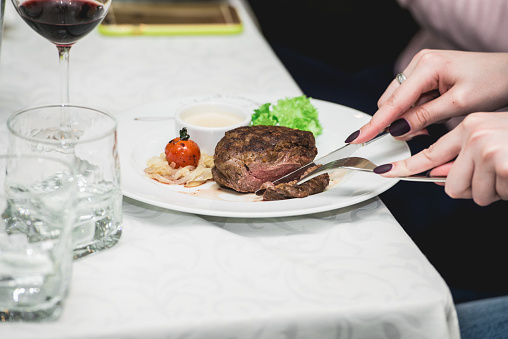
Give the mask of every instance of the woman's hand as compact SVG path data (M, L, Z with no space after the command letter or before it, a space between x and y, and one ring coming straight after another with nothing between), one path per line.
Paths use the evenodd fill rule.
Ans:
M348 138L347 142L362 143L371 139L388 126L392 135L402 140L407 140L418 134L424 133L425 126L456 116L462 116L473 112L497 110L508 105L508 53L483 53L452 51L445 51L423 50L415 56L404 72L407 79L400 85L397 80L393 80L381 97L378 103L379 109L368 123Z
M405 160L386 165L380 166L374 171L387 177L393 177L411 175L433 169L430 173L431 176L447 176L445 191L450 197L455 198L473 199L478 205L484 206L498 200L508 200L508 112L504 113L474 113L469 115L455 128L441 138L427 149Z

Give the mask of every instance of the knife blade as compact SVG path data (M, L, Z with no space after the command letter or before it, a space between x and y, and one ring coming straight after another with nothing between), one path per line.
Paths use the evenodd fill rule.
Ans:
M289 182L293 180L299 179L308 168L319 165L322 165L331 161L336 160L347 157L351 155L356 151L361 148L389 134L388 129L386 129L373 138L365 143L357 144L347 144L301 167L271 182L275 185ZM259 189L254 193L259 196L264 193L265 189Z

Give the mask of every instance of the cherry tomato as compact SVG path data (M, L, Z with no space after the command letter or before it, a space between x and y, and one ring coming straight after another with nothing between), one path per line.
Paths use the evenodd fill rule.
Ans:
M190 140L190 137L187 132L187 130L184 126L180 132L180 137L175 138L168 143L165 148L165 152L166 158L169 164L175 163L175 168L184 167L190 165L197 167L201 154L199 146L192 140Z

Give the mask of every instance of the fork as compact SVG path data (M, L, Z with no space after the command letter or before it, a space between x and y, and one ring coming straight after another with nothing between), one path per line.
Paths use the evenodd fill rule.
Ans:
M329 162L320 166L316 169L300 179L297 183L299 185L325 172L329 173L339 169L363 171L364 172L374 173L373 170L378 166L367 159L359 157L348 157ZM395 179L408 181L431 182L446 182L446 177L430 177L418 175L411 175L413 176L398 177L392 178Z

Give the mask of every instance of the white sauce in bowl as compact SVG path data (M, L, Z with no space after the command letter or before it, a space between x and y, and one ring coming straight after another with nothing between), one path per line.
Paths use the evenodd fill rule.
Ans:
M184 117L181 118L186 122L193 125L203 127L223 127L235 125L242 123L243 118L236 114L228 112L210 111L204 111L202 112L195 112L188 114Z
M228 103L211 101L209 102L197 102L181 108L175 113L175 135L179 135L179 131L185 127L191 139L197 143L200 148L202 153L213 155L217 142L224 136L226 131L241 126L245 126L249 125L251 117L251 113L244 107Z

